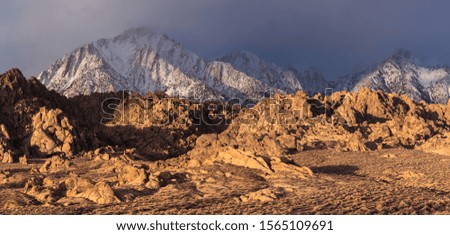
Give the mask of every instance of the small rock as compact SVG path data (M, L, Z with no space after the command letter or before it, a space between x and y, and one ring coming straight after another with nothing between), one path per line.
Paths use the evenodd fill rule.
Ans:
M382 157L387 158L396 158L397 156L393 154L384 154L386 155L382 155Z
M54 187L48 186L43 184L43 179L38 177L31 177L27 182L24 187L23 192L29 195L34 197L38 200L42 202L54 202L57 200L60 193L60 188L58 187Z
M119 184L123 185L136 186L144 185L149 177L143 168L136 167L129 165L125 165L120 171L119 176L118 174Z
M152 189L156 189L160 188L160 184L158 176L151 174L148 181L145 185L146 188Z
M9 172L4 172L0 171L0 184L4 184L7 183L7 179L10 174Z
M242 202L258 201L263 203L267 202L271 202L278 199L278 197L272 190L268 189L263 189L258 191L250 193L244 196L241 196L240 198Z
M2 161L0 162L5 163L12 163L14 162L13 159L11 152L8 151L8 152L2 154Z
M405 179L403 180L407 179L416 178L420 178L424 176L425 175L421 173L417 173L412 171L405 171L401 173L398 177L398 179Z
M120 201L115 195L114 191L108 183L104 182L100 182L95 185L95 186L80 194L81 197L84 197L98 204L105 204L120 203Z
M70 162L64 158L60 156L56 155L58 156L53 156L53 157L45 161L45 162L39 170L40 173L54 173L60 171L66 170L69 168L70 164Z
M25 165L29 164L28 163L27 157L25 155L21 157L19 157L19 163Z

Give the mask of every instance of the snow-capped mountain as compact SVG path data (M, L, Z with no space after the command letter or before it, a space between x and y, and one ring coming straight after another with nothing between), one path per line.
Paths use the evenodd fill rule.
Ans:
M337 90L343 90L356 91L363 87L367 87L374 90L381 90L387 92L393 92L406 95L417 101L423 100L428 102L437 103L447 103L450 92L450 69L447 67L428 67L421 65L420 60L407 50L401 49L393 55L380 64L371 67L367 69L350 74L340 79L336 86Z
M310 69L302 73L293 68L285 69L274 64L262 60L252 53L247 51L239 51L228 54L218 60L231 64L236 70L243 72L249 76L257 79L264 84L289 93L293 93L299 90L304 90L311 94L319 92L323 92L328 85L328 83L319 71L312 69Z
M319 92L323 93L332 84L325 80L319 71L312 69L300 72L293 68L284 68L262 60L252 53L245 51L234 52L214 61L209 61L184 48L181 44L163 35L157 34L146 28L130 29L112 39L101 39L77 49L57 61L38 76L38 80L50 89L68 96L98 92L105 92L125 90L138 92L142 94L155 91L163 91L172 96L201 99L216 98L220 99L241 98L259 99L268 93L292 93L298 90L305 90L311 95ZM409 51L400 50L381 63L364 70L357 71L341 78L335 85L336 90L356 91L362 87L408 95L415 100L437 103L446 103L450 95L450 67L429 67L421 65L420 61Z
M106 92L124 90L135 91L143 94L154 91L163 91L172 96L203 99L210 98L228 99L233 98L248 98L257 99L262 97L268 92L291 92L303 88L302 81L292 71L284 70L274 65L262 61L254 55L247 53L219 61L209 61L184 48L181 44L163 35L157 34L146 28L139 28L126 31L122 34L110 39L102 39L79 48L58 60L45 71L37 77L48 88L68 96L73 96L81 94L89 94L93 92Z

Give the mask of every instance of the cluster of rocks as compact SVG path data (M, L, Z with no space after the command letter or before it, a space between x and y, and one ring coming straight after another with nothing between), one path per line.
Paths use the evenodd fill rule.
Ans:
M29 158L48 158L43 165L31 171L31 175L24 187L23 192L41 202L68 205L85 201L101 204L115 203L131 199L136 196L132 192L147 193L187 179L183 171L212 166L232 166L258 173L258 177L267 180L286 176L305 179L314 175L310 168L299 166L288 155L303 151L325 149L334 149L338 151L366 151L388 148L417 148L446 154L450 154L450 105L430 104L414 101L407 97L362 89L357 93L341 92L310 97L302 91L294 95L276 95L261 101L252 108L244 108L216 103L198 104L188 100L168 97L162 94L150 94L143 96L137 94L121 93L93 94L89 96L79 96L68 99L54 92L49 91L34 79L26 80L19 70L13 69L0 76L0 161L4 163L20 162L25 164ZM255 201L269 202L280 197L283 193L263 189L238 197L240 202ZM92 173L77 174L83 167L76 159L88 159L90 167L96 166ZM3 171L0 175L0 182L7 182L9 174ZM98 179L88 178L85 174L98 174ZM175 165L170 165L168 159L177 157Z
M79 161L69 158L57 155L47 159L43 165L38 169L31 168L30 175L23 188L22 192L36 199L38 203L64 206L77 205L75 204L84 205L92 203L99 204L113 204L131 200L137 196L147 194L173 183L177 183L177 174L172 174L168 171L160 171L158 166L150 167L155 164L147 161L143 162L135 159L137 157L131 149L124 152L115 150L111 147L106 147L83 153L78 155ZM0 181L4 180L8 177L8 173L0 174Z
M449 133L448 131L441 134L438 134L432 137L428 140L422 145L417 148L419 149L428 152L432 152L445 155L450 155L450 131Z
M143 96L136 94L131 94L122 100L120 104L116 107L110 120L106 120L105 124L98 133L110 145L116 145L128 148L134 148L141 154L152 160L163 159L180 156L190 150L195 144L196 139L201 135L205 133L215 133L223 131L232 118L232 113L229 106L214 105L214 109L208 109L214 104L207 104L199 105L188 100L168 97L164 94L150 94Z
M76 153L76 146L78 139L78 134L76 129L63 111L57 107L67 106L67 99L54 92L49 91L35 79L26 80L18 69L13 69L0 76L0 106L2 107L0 113L0 152L3 162L9 162L18 161L19 158L25 159L30 156L41 157L46 157L57 153L61 153L69 155Z
M368 149L395 148L393 147L415 148L424 144L433 137L449 131L450 115L450 105L428 104L424 102L415 102L406 96L400 96L396 94L388 94L377 91L371 91L367 89L363 89L356 93L344 93L345 97L342 103L336 110L339 115L346 122L341 126L348 127L350 131L357 132ZM333 95L342 95L338 93Z
M427 146L428 142L448 132L450 120L450 105L429 104L422 102L415 102L408 97L363 89L356 93L338 92L328 96L317 95L309 98L303 91L293 95L276 95L272 98L263 100L251 109L245 109L234 119L232 124L222 133L201 136L197 141L196 148L189 154L194 155L213 155L226 149L238 149L262 157L278 157L302 151L324 149L335 149L339 151L367 151L388 148L415 148L421 146Z
M123 92L99 94L94 94L87 96L78 96L69 99L45 88L34 78L27 80L18 69L13 69L0 76L0 107L0 154L2 162L16 162L22 157L49 157L55 155L73 156L84 151L90 151L103 146L117 146L122 149L135 148L137 152L151 160L176 157L189 151L193 146L197 137L204 133L219 132L225 129L233 114L226 106L215 105L213 110L207 105L202 106L186 100L175 98L170 98L163 94L151 94L144 96Z
M94 203L101 204L119 203L120 199L116 196L114 191L108 183L103 181L95 183L92 180L74 175L71 175L64 179L53 179L50 177L33 177L28 180L23 190L24 193L33 197L41 203L59 204L67 206L72 204L83 203L83 200L87 200Z
M200 137L197 143L202 143L201 145L197 145L194 149L186 154L190 157L189 166L201 166L219 164L229 164L242 167L258 170L261 172L263 177L270 177L275 174L287 174L303 179L313 175L313 172L308 168L299 166L292 161L288 156L265 156L257 155L252 152L229 146L214 146L215 142L205 142L205 139L209 137L204 135Z

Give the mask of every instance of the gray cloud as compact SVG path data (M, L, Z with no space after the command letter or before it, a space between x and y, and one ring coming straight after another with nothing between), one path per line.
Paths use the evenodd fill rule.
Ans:
M450 2L442 0L319 0L194 0L190 1L176 0L77 0L2 0L0 11L0 71L12 67L18 67L24 70L27 75L35 75L47 67L58 58L81 45L100 38L113 36L130 27L148 26L177 40L193 51L210 59L214 59L234 50L246 49L252 51L265 59L286 66L291 65L303 69L311 66L318 67L330 78L349 72L357 66L364 66L381 60L400 47L410 49L429 63L450 64L450 27L448 27Z

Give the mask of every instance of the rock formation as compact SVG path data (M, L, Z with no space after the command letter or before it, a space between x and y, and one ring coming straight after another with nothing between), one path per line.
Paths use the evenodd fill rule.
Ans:
M203 135L197 140L197 144L191 154L195 155L202 154L211 155L211 151L219 151L223 147L238 149L264 157L277 157L301 151L324 149L335 149L339 151L364 151L387 148L413 148L423 145L433 137L442 135L448 131L449 115L449 106L416 102L405 96L384 93L367 89L362 89L357 93L341 92L335 93L330 96L321 96L309 97L301 91L295 95L278 95L262 101L251 109L245 109L234 119L232 124L223 132L219 134ZM244 156L247 154L238 154Z
M18 197L34 205L44 204L62 206L76 205L113 204L131 201L140 196L156 195L166 197L174 192L188 191L183 196L194 200L205 197L209 200L224 190L233 191L232 187L240 187L233 182L243 183L235 175L252 182L234 196L236 203L268 203L281 199L286 192L296 190L279 182L286 178L305 180L315 178L315 172L292 159L292 154L313 150L332 149L340 152L353 151L368 151L391 148L419 149L449 155L449 143L450 103L446 105L416 102L406 96L362 89L357 92L339 92L329 95L317 95L310 98L304 91L293 95L277 94L260 102L252 107L238 107L234 105L212 102L201 104L160 94L109 93L67 98L47 90L34 79L26 80L18 70L11 70L0 76L0 160L4 163L20 162L30 169L23 173L0 171L0 184L17 185L23 189ZM419 174L404 171L397 179L418 178ZM13 202L3 206L15 208L19 202ZM388 154L385 158L396 158Z
M77 136L73 127L60 109L48 110L43 106L33 118L32 121L33 130L30 141L30 146L35 147L39 154L46 156L56 153L63 153L69 156L73 155L75 148L76 150L75 143Z

